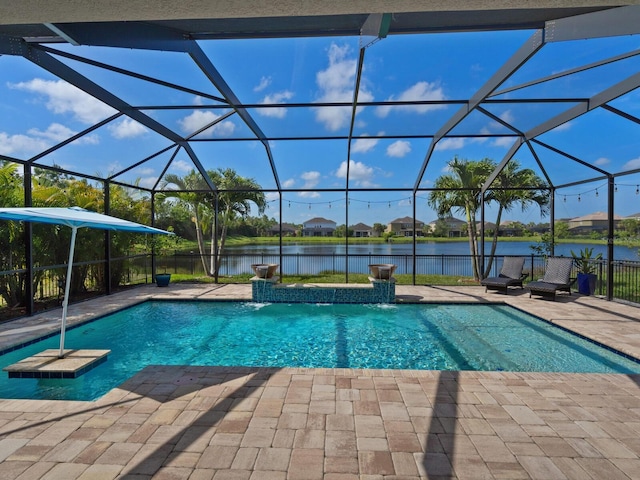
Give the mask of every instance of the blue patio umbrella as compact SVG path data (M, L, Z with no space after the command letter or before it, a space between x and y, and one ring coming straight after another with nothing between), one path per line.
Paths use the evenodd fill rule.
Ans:
M40 208L32 207L22 207L20 208L0 208L0 219L65 225L72 229L67 269L61 326L60 350L59 357L64 358L64 346L68 301L77 230L84 227L97 229L125 231L150 234L172 234L170 232L114 217L94 212L78 207L44 207Z

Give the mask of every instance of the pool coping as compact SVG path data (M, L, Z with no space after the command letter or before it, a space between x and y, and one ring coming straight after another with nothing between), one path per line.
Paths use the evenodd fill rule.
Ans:
M595 303L602 304L601 309L608 305L615 321L629 324L632 318L640 319L640 307L606 301L600 298L577 295L560 295L556 301L527 298L522 289L511 289L509 295L491 291L486 292L483 287L466 286L458 287L397 285L396 304L462 304L477 303L509 306L635 362L640 363L640 321L633 322L634 330L633 336L639 339L633 347L621 342L612 342L593 328L575 328L580 326L565 317L570 313L575 317ZM67 328L71 330L114 313L148 301L251 301L253 287L249 284L172 284L167 288L159 289L154 286L145 286L71 305L67 317ZM58 334L60 309L53 309L34 316L0 324L0 355L7 353ZM8 345L5 341L6 333L11 331L12 322L19 327L31 322L35 323L42 322L42 329L32 329L25 340L17 339ZM630 310L635 313L629 315L612 312L613 308ZM440 292L441 296L434 296L433 292Z
M20 478L51 476L73 480L98 477L110 480L130 475L182 478L304 478L379 479L383 473L410 480L435 477L461 480L471 478L635 478L640 468L640 374L613 374L392 370L165 366L157 365L146 368L95 401L0 399L1 473ZM531 298L519 291L502 294L485 294L482 288L405 286L400 294L411 303L506 303L553 324L574 326L579 331L640 352L640 308L573 295L555 302ZM97 317L149 299L246 300L249 289L242 287L173 286L167 290L148 287L70 306L71 323ZM0 324L0 344L59 328L60 310L16 322L10 329Z

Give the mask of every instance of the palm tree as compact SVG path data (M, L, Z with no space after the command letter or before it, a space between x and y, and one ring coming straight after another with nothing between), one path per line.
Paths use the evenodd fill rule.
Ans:
M212 205L211 194L201 193L201 191L209 188L202 176L193 169L190 173L183 177L173 174L167 174L164 179L163 188L170 184L175 185L180 191L176 192L168 191L163 192L165 197L172 197L178 199L182 204L186 206L192 216L191 219L195 227L196 232L196 236L200 257L204 271L208 273L209 271L205 256L206 254L204 236L202 227L203 219Z
M490 273L496 249L499 229L503 212L509 212L519 203L523 212L535 203L539 206L542 218L546 216L549 210L549 203L548 186L545 181L538 176L530 169L520 169L520 163L514 159L507 163L503 170L499 173L492 185L494 189L484 198L487 203L494 201L498 203L498 210L492 240L492 244L488 262L483 277L487 277Z
M510 160L492 184L493 188L485 198L485 203L498 202L498 209L488 266L482 271L477 243L476 214L481 204L480 192L482 186L496 167L496 162L487 158L477 161L455 158L447 164L451 173L437 178L434 185L437 190L431 192L428 202L441 218L448 215L453 211L465 212L474 277L477 280L489 274L497 246L498 230L503 212L509 212L519 203L523 211L533 204L538 204L544 217L548 212L548 196L546 183L530 169L520 169L520 163L516 160Z
M484 182L495 167L494 162L489 159L472 161L455 157L447 164L451 173L438 177L434 184L435 190L430 193L428 203L437 213L440 218L450 215L452 210L464 213L467 225L467 230L474 278L479 281L481 271L479 260L476 236L476 214L480 206L480 189Z
M197 192L208 188L203 178L197 172L192 171L183 178L171 173L165 176L165 185L172 184L177 186L181 192L166 191L165 196L175 197L185 205L193 215L192 219L195 226L199 251L204 271L210 276L216 275L220 267L221 256L226 240L229 226L237 216L247 217L251 210L251 203L256 205L260 214L264 213L266 206L266 200L259 184L252 179L239 176L232 168L209 171L207 173L218 190L217 192L205 193ZM218 223L221 229L217 247L217 257L215 253L216 249L215 234L215 201L216 195L218 202ZM210 264L207 266L205 244L205 232L210 232Z
M215 264L213 262L214 254L215 234L212 227L211 256L212 260L211 271L214 276L220 271L221 255L225 245L229 226L237 216L247 217L251 210L251 202L257 207L259 216L263 214L267 205L266 199L260 185L253 179L239 176L233 169L227 168L208 172L214 184L218 185L218 217L221 228Z

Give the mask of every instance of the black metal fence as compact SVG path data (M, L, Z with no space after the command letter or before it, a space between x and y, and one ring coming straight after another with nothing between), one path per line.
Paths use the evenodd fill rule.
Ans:
M395 275L404 277L400 283L412 284L414 272L417 284L425 283L423 276L429 276L429 283L438 285L438 276L466 278L472 282L473 276L470 255L419 255L395 254L384 255L362 254L292 254L276 255L262 254L223 254L219 274L227 282L231 281L244 282L253 274L252 264L271 263L279 264L278 274L286 281L287 277L304 276L322 276L328 274L343 274L346 282L348 274L369 274L368 264L397 264ZM59 305L63 296L66 265L38 266L34 271L34 299L36 312ZM111 289L115 290L153 282L151 255L144 254L114 259L111 263ZM104 261L75 263L72 276L71 302L106 294L107 286L104 277ZM24 284L27 271L19 270L0 271L0 312L4 312L0 319L21 316L24 312L19 305L24 303ZM640 304L640 261L613 261L613 298ZM157 259L156 271L199 277L207 275L199 253L176 253ZM541 278L544 273L545 263L544 256L528 255L524 270L529 272L529 280ZM596 295L606 295L607 270L605 261L594 261L598 276ZM497 275L502 265L504 256L497 256L493 262L490 275ZM211 256L204 256L208 270L211 264Z

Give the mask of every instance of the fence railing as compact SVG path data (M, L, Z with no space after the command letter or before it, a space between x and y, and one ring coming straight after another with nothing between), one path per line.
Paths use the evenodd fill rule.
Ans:
M369 274L368 264L397 264L395 275L430 275L429 283L438 284L437 276L450 276L474 279L470 255L417 255L401 254L282 254L227 254L222 256L219 274L227 282L237 278L237 283L246 282L247 276L254 274L251 265L258 263L279 263L278 274L286 281L287 276L319 276L330 274L344 274L346 279L348 274ZM66 265L55 265L34 268L34 300L35 312L59 305L62 299ZM125 288L132 285L153 283L151 255L144 254L113 259L111 263L111 289ZM105 294L107 286L104 277L104 261L75 263L73 268L71 296L71 302ZM24 285L26 274L24 268L0 272L0 319L24 315L24 310L19 307L24 303ZM613 298L640 304L640 261L613 261ZM177 253L158 258L156 271L195 276L206 276L201 256L194 253ZM541 278L544 274L545 260L543 256L527 255L524 271L529 272L529 280ZM606 261L594 261L598 275L596 295L606 295L607 275ZM493 262L490 275L498 275L505 257L496 256ZM208 255L203 258L209 267L212 258ZM402 283L412 283L411 279L404 278ZM422 283L418 277L416 283Z

